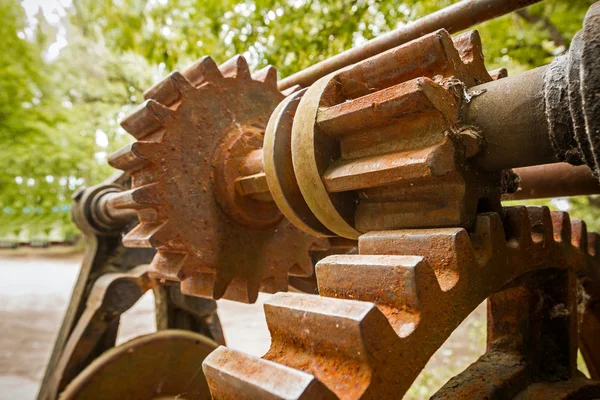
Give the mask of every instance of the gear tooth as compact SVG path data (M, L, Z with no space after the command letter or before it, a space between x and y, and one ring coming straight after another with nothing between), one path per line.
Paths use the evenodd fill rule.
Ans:
M178 269L176 275L179 280L183 281L191 277L197 269L198 264L195 258L188 254L187 254L180 264Z
M544 243L553 242L553 227L551 213L548 207L542 206L527 207L530 222L532 237L536 242L540 242L543 240ZM538 237L542 234L542 238Z
M180 286L182 293L188 295L198 297L214 298L213 291L214 284L215 278L214 274L208 273L203 273L199 275L195 275L190 278L183 281Z
M590 232L592 233L588 233L588 254L593 257L596 257L600 255L600 236L599 234L595 232Z
M279 293L272 296L264 305L265 315L271 336L271 348L263 358L312 374L336 394L344 398L360 398L371 385L371 377L378 365L386 359L397 356L392 348L383 355L372 351L369 338L377 337L382 343L395 343L398 339L387 320L374 304L360 301L329 298L297 293ZM350 373L356 379L346 380Z
M277 87L277 69L270 65L268 65L252 75L252 79L266 84L267 86Z
M260 285L249 280L247 280L246 284L247 298L247 302L251 304L255 303L258 297L259 292L260 288Z
M164 128L167 119L173 111L154 100L150 99L141 104L137 109L123 120L121 121L121 125L126 131L139 140L152 133L160 130Z
M113 153L108 157L108 164L114 168L124 171L133 172L147 165L147 160L140 157L134 152L133 147L134 143L132 143L127 145Z
M533 240L531 234L529 215L526 207L522 206L517 206L513 207L506 207L504 210L504 225L507 239L509 243L516 241L516 242L521 250L525 250L530 248Z
M309 246L309 251L325 251L329 250L332 246L329 239L325 238L311 238L312 240L310 245ZM357 242L355 241L351 241L354 242L357 247ZM347 241L350 242L350 240Z
M172 239L171 230L168 226L168 222L142 222L128 233L123 239L123 243L125 247L141 248L159 248L165 245Z
M144 94L145 99L152 99L164 105L170 106L178 102L185 91L186 92L195 88L194 87L191 82L187 79L178 71L174 71L164 79L148 90Z
M489 74L493 80L497 80L502 79L508 77L508 71L507 69L502 67L502 68L495 69L487 72L489 73Z
M479 32L475 30L471 30L455 36L451 38L458 52L461 60L465 65L470 65L477 83L482 83L490 81L493 79L485 68L485 63L482 48L481 38Z
M160 148L160 144L153 142L134 142L111 154L108 159L108 163L114 168L125 171L131 174L155 161L154 158L159 154Z
M302 89L302 86L301 86L297 84L293 86L286 89L282 91L282 94L287 97L288 96L292 94L297 92Z
M116 209L138 209L151 208L160 204L161 204L161 192L158 183L152 183L121 192L115 195L113 202Z
M222 75L218 67L211 57L205 56L200 59L193 64L189 67L183 72L183 76L187 78L193 85L197 87L204 83L208 81L212 81L213 82L222 79Z
M288 272L289 276L307 277L312 276L314 272L314 264L310 255L310 252L315 251L326 251L331 248L330 241L326 238L318 238L306 236L302 236L308 240L301 241L303 242L297 241L303 245L302 250L298 250L298 255L295 262Z
M311 375L279 364L243 353L226 347L220 346L205 359L202 364L203 371L213 395L231 392L231 387L239 388L246 398L265 399L269 398L307 400L311 399L328 400L337 398L328 388Z
M406 337L415 329L419 321L422 304L429 299L438 297L441 293L436 276L432 268L424 261L423 257L412 256L366 255L334 255L325 258L317 263L316 270L319 292L321 296L369 301L375 303L387 318L399 337ZM390 288L383 291L382 287Z
M217 271L217 274L214 280L213 289L213 299L217 300L223 297L229 286L233 278L229 277L229 278L224 277L222 271Z
M571 228L572 236L571 241L572 245L586 253L588 252L588 238L587 227L584 221L577 219L572 219L571 222Z
M219 68L223 76L227 78L246 79L251 79L249 67L247 62L245 58L241 55L236 55L219 66Z
M158 251L153 259L148 272L150 277L154 279L173 281L179 281L178 273L187 256L185 253L181 253Z
M552 211L551 213L554 235L554 240L558 242L567 243L571 243L571 227L570 218L568 213L560 211Z

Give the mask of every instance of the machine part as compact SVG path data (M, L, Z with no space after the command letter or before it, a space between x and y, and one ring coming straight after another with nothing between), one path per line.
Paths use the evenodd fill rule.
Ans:
M182 73L175 72L146 92L146 102L136 111L122 121L122 125L138 141L110 156L109 163L114 167L128 172L132 177L132 189L122 194L113 204L118 208L136 210L141 223L124 237L123 242L127 247L152 247L158 249L149 272L152 277L167 281L181 281L181 292L191 295L254 302L260 289L267 292L285 291L288 286L288 275L311 276L313 269L308 250L328 248L327 239L317 239L300 231L284 219L270 196L262 168L262 146L265 127L271 112L284 97L277 89L277 74L275 68L267 67L252 76L244 57L236 56L219 67L208 57L203 58Z
M512 171L519 177L519 189L515 192L502 195L502 200L516 200L561 197L583 195L600 194L600 183L588 166L575 166L565 163L558 163L529 167L517 168Z
M600 331L600 281L584 277L581 281L584 296L578 309L579 313L580 349L587 366L591 379L600 380L600 341L598 341L598 334Z
M492 398L529 399L573 399L588 400L600 397L600 382L587 379L577 369L577 281L570 270L547 270L522 276L488 299L488 323L487 352L463 372L449 381L432 399L469 399Z
M278 85L280 90L292 89L296 87L307 87L326 75L350 65L354 64L393 48L409 42L425 35L444 28L453 34L470 28L477 24L493 19L530 5L537 3L542 0L463 0L411 23L398 28L377 38L371 40L360 46L350 49L281 80Z
M600 108L597 95L600 90L600 79L597 75L597 61L600 57L600 6L597 2L587 13L582 31L576 35L568 54L557 58L549 65L525 73L480 85L471 89L471 93L476 92L481 94L472 100L465 114L467 123L479 127L486 141L486 147L473 161L487 171L560 162L567 162L574 165L587 165L598 177L600 129L594 125Z
M473 168L466 160L478 153L482 141L477 130L461 124L460 108L471 100L466 95L466 89L493 80L485 69L478 32L470 31L453 38L445 31L441 30L322 78L306 91L294 94L283 103L272 116L266 138L266 144L276 146L265 159L281 168L266 169L269 186L276 189L275 200L290 221L307 232L324 236L332 233L347 238L357 238L361 232L419 227L470 226L478 210L499 211L502 173L484 173ZM288 170L293 164L293 174Z
M152 284L148 277L146 265L141 265L125 273L106 273L96 280L88 296L86 307L66 342L60 358L53 370L53 378L49 385L50 398L54 398L93 360L102 354L106 348L103 344L110 343L110 347L114 346L118 329L121 314L133 306Z
M151 249L129 249L122 247L120 231L128 229L123 219L111 220L99 218L102 200L124 190L128 184L128 176L118 173L100 185L81 189L74 194L73 219L85 237L86 243L84 258L61 326L38 394L38 400L54 400L69 382L100 354L114 347L121 313L131 306L151 284L146 275L144 266L150 262L155 252ZM157 329L184 328L203 333L224 345L223 335L216 312L216 304L213 300L201 299L202 305L192 302L184 310L177 306L169 297L162 295L164 288L155 287Z
M273 199L285 217L295 225L311 235L319 237L334 235L313 214L303 196L296 180L292 159L291 140L292 128L295 112L302 97L306 92L306 88L289 96L277 106L272 115L267 126L264 142L263 153L264 168L268 186Z
M480 392L497 381L509 382L512 392L526 398L535 392L546 393L542 398L565 399L581 390L598 397L600 389L598 382L584 381L573 367L577 344L575 277L600 278L599 235L587 233L584 222L569 219L568 214L543 207L509 207L501 213L478 214L473 232L457 228L386 231L364 234L359 239L360 255L340 255L327 257L317 264L316 271L320 296L292 293L278 293L265 304L265 313L272 340L270 349L261 359L221 347L206 358L202 365L214 399L238 399L233 393L267 393L264 398L303 398L303 390L312 390L311 396L330 398L332 393L340 399L376 398L401 398L431 356L469 313L485 299L491 296L490 341L499 342L482 359L498 357L510 366L519 367L521 359L510 359L514 347L500 341L500 337L522 338L524 344L544 338L534 349L525 347L530 356L557 357L538 360L537 366L545 367L544 372L506 381L504 364L500 363L486 369ZM544 297L544 309L539 313L531 291ZM453 390L462 385L460 376L457 385L449 384ZM516 288L517 295L511 295L512 287Z
M199 370L199 363L212 351L216 348L217 344L203 336L193 332L178 330L167 330L136 338L103 354L87 367L66 389L61 396L61 400L93 399L134 399L143 400L177 398L192 400L210 400L211 396L204 376Z

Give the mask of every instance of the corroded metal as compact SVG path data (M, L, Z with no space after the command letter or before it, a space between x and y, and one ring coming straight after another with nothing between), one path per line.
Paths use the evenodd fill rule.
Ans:
M293 166L293 173L286 172L297 183L273 184L282 194L277 196L276 201L288 219L308 233L324 235L334 234L355 239L362 233L376 230L421 227L470 226L477 211L499 209L502 174L479 171L466 161L478 153L483 141L476 127L465 126L460 119L461 109L469 102L466 89L492 80L484 65L478 32L467 32L453 38L445 31L441 30L322 78L304 92L298 92L287 99L274 113L268 130L266 143L281 143L279 148L292 151L276 153L282 170L286 164ZM289 121L293 112L293 124Z
M517 168L513 170L519 179L519 186L517 192L504 194L502 200L514 200L548 198L600 194L600 183L588 166L575 166L565 163L557 163L531 167Z
M577 311L578 305L576 277L572 270L548 270L527 274L514 281L488 299L488 329L486 353L463 372L449 381L432 399L512 398L521 399L591 399L600 397L600 382L587 379L577 370Z
M331 62L370 58L333 72L302 91L285 81L277 84L275 69L268 67L252 75L243 57L237 56L219 67L206 57L182 73L175 72L146 93L147 101L121 123L138 141L111 156L110 164L132 175L131 189L97 191L90 216L99 234L116 234L134 209L141 223L124 237L125 245L158 249L143 283L156 287L159 327L170 328L181 313L194 317L183 326L222 341L213 303L189 295L254 302L260 290L285 292L290 285L295 293L277 293L264 306L272 341L270 349L261 359L221 346L203 361L203 370L213 398L344 399L401 397L434 353L459 324L482 300L489 299L487 354L440 390L438 398L586 398L600 396L600 383L583 378L575 369L578 344L594 378L598 378L600 355L597 343L600 266L600 235L588 233L584 223L543 207L500 208L501 193L532 197L541 193L564 194L581 193L583 183L570 178L563 165L538 166L557 161L589 165L585 173L578 167L576 177L592 178L598 170L597 88L598 6L591 10L568 55L559 57L551 65L509 78L503 69L487 72L477 31L453 36L441 29L388 51L382 40ZM74 380L68 375L55 394L71 380L76 398L98 378L115 377L107 368L129 358L126 347L107 353ZM482 0L458 3L446 14L433 15L422 25L426 31L459 10L471 10L479 19L536 2ZM147 386L156 391L156 376L177 381L189 365L185 363L154 372ZM84 313L77 323L101 335L106 327ZM68 341L87 350L90 346L76 328ZM142 372L157 362L156 354L141 354ZM464 11L451 29L475 23ZM553 186L544 188L541 171L553 171ZM198 369L199 397L209 396ZM89 303L91 315L105 315L107 310ZM519 170L521 181L509 168L537 166ZM308 70L300 79L312 79L316 70ZM142 343L160 347L159 338ZM135 390L123 383L123 394ZM135 298L142 289L126 291ZM68 363L80 360L65 353ZM185 398L178 383L173 390Z
M573 165L586 165L598 176L600 129L597 125L598 107L597 94L600 89L600 80L597 76L598 51L600 47L599 6L595 3L586 15L583 30L577 34L568 53L554 59L551 64L531 71L480 85L470 90L479 94L474 98L465 113L467 123L480 127L487 143L485 149L474 159L474 163L486 170L493 170L561 162L567 162Z
M207 383L202 373L198 373L198 363L202 360L216 347L216 343L199 334L187 331L175 330L167 330L137 338L123 345L108 351L100 356L67 387L61 396L61 400L69 400L86 399L90 400L111 399L134 399L141 400L185 398L191 400L210 400L211 396Z
M280 81L279 85L280 91L296 87L308 87L319 79L333 72L366 59L440 29L445 29L452 33L456 33L470 28L475 25L501 16L536 3L542 0L463 0L411 23L400 27L377 38L371 40L360 46L343 52L292 75Z
M122 126L137 139L135 143L112 155L109 163L132 174L132 188L113 203L119 208L137 210L140 224L124 237L124 245L132 247L152 247L158 250L149 272L152 277L167 281L181 281L182 292L193 295L255 302L260 289L268 292L285 291L288 286L288 275L311 276L313 268L308 250L328 247L325 239L317 239L300 231L284 219L269 195L262 167L262 146L264 132L270 113L283 98L277 87L277 74L274 68L268 67L251 76L245 58L237 56L218 67L209 57L204 58L182 73L175 72L146 93L147 102L122 122Z
M73 219L84 235L86 242L86 252L64 317L38 394L38 400L55 400L63 389L95 359L104 352L114 347L122 313L134 304L144 292L151 288L155 291L157 329L183 328L202 333L221 344L225 344L216 311L216 302L208 299L185 299L178 301L164 294L165 289L149 279L145 271L154 254L153 249L129 249L122 247L120 231L130 229L132 222L130 218L107 219L102 217L98 206L103 198L110 197L125 190L128 185L128 176L118 173L99 185L88 188L82 188L74 194Z
M597 244L598 234L587 234L584 224L576 220L570 221L566 213L552 212L542 207L505 208L502 217L495 213L479 214L472 233L460 228L405 230L368 233L359 238L359 255L330 256L319 262L316 270L320 297L293 293L276 295L265 304L265 312L272 339L271 348L262 359L220 347L204 361L204 371L215 398L235 387L238 391L279 388L268 394L280 398L300 398L297 386L283 387L277 382L300 371L313 377L324 385L319 394L326 398L330 390L341 399L374 398L399 398L408 388L434 352L466 316L482 301L516 278L537 271L556 269L562 273L597 276L600 270L596 244L590 248L588 242ZM572 351L562 355L572 360ZM311 377L305 377L302 382L312 382ZM576 318L571 318L568 323L576 323ZM577 307L572 300L568 307ZM260 381L254 378L261 372ZM262 374L265 369L273 373Z

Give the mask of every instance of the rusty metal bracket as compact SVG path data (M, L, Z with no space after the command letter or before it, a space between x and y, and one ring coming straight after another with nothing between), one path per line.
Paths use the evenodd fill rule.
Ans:
M127 187L127 175L118 174L106 180L103 184L80 190L74 194L73 218L84 235L86 243L85 252L81 267L38 394L38 400L55 400L62 389L95 358L114 346L121 313L130 307L151 286L145 271L154 254L154 249L128 249L122 246L121 234L131 222L131 214L107 212L105 200ZM176 328L191 329L208 335L219 343L224 344L214 301L207 299L194 299L190 306L184 307L164 294L165 288L156 287L155 292L157 325L159 329Z

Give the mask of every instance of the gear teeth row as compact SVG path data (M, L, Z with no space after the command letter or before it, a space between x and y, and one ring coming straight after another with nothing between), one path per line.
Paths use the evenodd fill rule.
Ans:
M552 212L546 207L505 207L503 216L494 213L478 214L472 234L461 228L385 231L366 234L359 238L360 255L334 255L321 260L317 265L316 271L320 296L291 293L279 293L265 303L265 314L272 339L271 348L262 359L247 356L237 351L220 349L204 363L205 373L215 399L231 385L239 394L252 389L264 368L276 368L264 360L281 364L283 372L293 368L313 377L342 399L375 398L400 398L436 350L477 305L515 278L530 271L546 268L567 268L579 273L593 271L600 272L599 235L587 232L585 224L579 220L571 220L566 212ZM295 391L293 398L302 398Z

